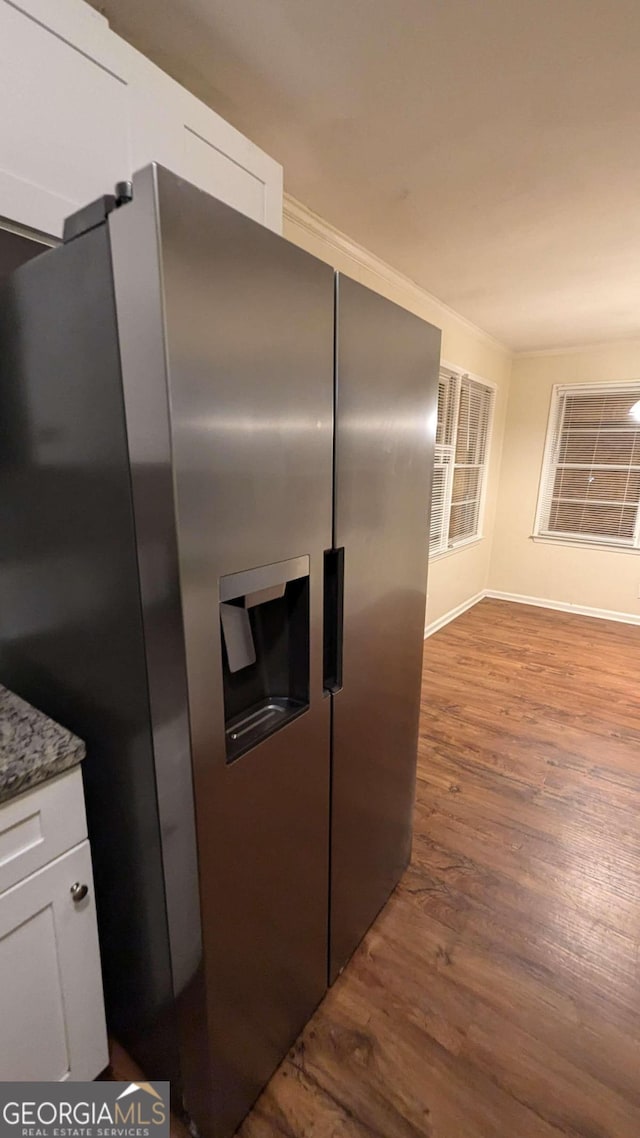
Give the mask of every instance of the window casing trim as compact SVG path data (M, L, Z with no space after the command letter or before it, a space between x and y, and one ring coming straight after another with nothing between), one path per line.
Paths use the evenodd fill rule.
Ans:
M636 555L640 550L628 545L621 545L611 544L608 539L581 541L573 536L569 537L557 537L531 533L527 539L537 544L544 544L559 547L564 549L571 548L584 550L589 549L593 551L608 552L614 552L618 554L627 554Z
M429 553L429 561L434 562L461 552L466 549L481 543L484 539L484 533L479 533L474 536L462 539L450 547L441 549L437 552Z
M545 442L539 476L536 509L531 537L533 541L547 542L555 545L607 549L611 551L636 553L640 552L640 507L638 507L632 540L624 539L617 541L609 535L589 535L546 530L543 526L545 511L545 489L553 467L555 425L558 420L558 414L561 401L565 395L610 395L615 392L637 392L640 401L640 379L607 383L555 384L552 388L546 427Z
M498 386L495 382L486 379L445 359L440 360L439 375L443 372L448 373L460 383L463 379L467 379L491 391L491 399L485 445L485 461L483 465L484 476L482 482L478 513L477 529L476 533L468 537L463 538L436 551L429 553L429 560L433 561L463 550L484 540L485 535L484 531L485 515L493 437ZM455 463L451 462L452 478Z

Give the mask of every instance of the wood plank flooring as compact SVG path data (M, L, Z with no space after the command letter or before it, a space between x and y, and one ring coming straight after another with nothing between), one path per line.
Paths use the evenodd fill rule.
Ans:
M426 642L413 862L402 883L239 1131L240 1138L608 1138L640 1138L640 628L486 599Z

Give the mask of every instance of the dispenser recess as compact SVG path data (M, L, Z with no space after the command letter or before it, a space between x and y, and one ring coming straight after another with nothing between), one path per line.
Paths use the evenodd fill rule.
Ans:
M227 764L233 761L309 708L309 556L297 558L220 577L219 599L222 651L226 752Z

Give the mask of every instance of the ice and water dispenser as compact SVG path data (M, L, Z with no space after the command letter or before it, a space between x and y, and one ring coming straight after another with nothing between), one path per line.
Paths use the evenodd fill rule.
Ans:
M309 557L305 556L225 576L220 579L219 592L222 648L226 749L227 762L231 762L309 707Z

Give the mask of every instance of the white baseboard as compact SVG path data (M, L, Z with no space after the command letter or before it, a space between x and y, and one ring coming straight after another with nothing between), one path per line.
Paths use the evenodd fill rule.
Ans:
M640 625L640 615L580 605L549 599L487 589L476 594L425 627L424 638L426 639L457 618L484 598L495 599L591 617L635 625Z
M505 592L490 589L483 592L484 597L555 610L599 619L603 619L636 625L640 625L640 614L634 614L580 605L548 599Z
M425 627L424 638L426 639L468 610L485 597L484 591L482 591L469 598L442 616Z

